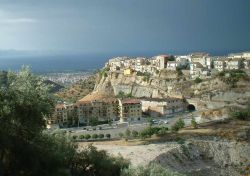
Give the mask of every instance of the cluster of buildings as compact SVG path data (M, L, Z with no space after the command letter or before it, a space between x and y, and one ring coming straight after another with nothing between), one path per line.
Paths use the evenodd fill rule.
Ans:
M101 100L85 101L79 101L75 104L71 104L61 103L56 105L54 114L52 115L50 123L58 123L61 127L75 126L79 126L90 125L92 120L94 119L100 122L108 122L113 121L128 122L139 121L143 115L149 115L153 117L167 116L175 113L184 111L186 109L186 105L182 98L169 98L162 99L151 99L147 98L135 99L128 99L106 98Z
M81 80L84 80L88 78L90 74L89 72L73 72L71 73L50 73L42 74L41 77L45 80L49 80L54 82L57 83L65 85L66 84L70 84L75 83Z
M126 99L110 98L105 98L94 100L81 100L74 104L61 103L56 106L55 111L50 120L51 123L57 123L61 126L77 126L90 125L92 120L107 122L119 120L121 122L131 122L140 120L142 116L149 116L154 117L167 116L187 110L188 105L183 98L177 98L169 97L164 99L154 98ZM183 69L189 71L189 75L192 80L198 77L203 78L210 77L212 70L222 71L227 70L250 69L250 52L244 52L242 53L229 54L228 56L211 56L207 53L193 53L188 55L178 56L159 55L151 58L137 57L138 58L120 57L110 59L106 65L110 72L117 72L122 73L125 75L130 75L134 72L149 73L153 75L162 70L179 70Z
M189 74L191 79L198 78L196 77L205 78L211 76L211 70L214 69L218 71L230 70L239 69L250 69L250 52L247 52L230 54L227 56L211 56L207 53L200 52L198 53L193 53L188 55L178 56L161 55L150 58L140 57L135 58L123 57L117 57L109 60L105 65L109 68L111 72L124 72L124 75L130 75L133 71L138 72L154 74L161 70L170 70L185 69L185 70L189 69Z
M51 123L57 123L61 126L79 126L90 125L92 120L95 120L101 122L106 122L119 120L122 122L129 122L141 119L142 113L141 102L136 99L124 99L110 98L106 98L101 100L83 101L79 101L74 104L70 104L62 103L56 105L54 114L52 115L52 119Z

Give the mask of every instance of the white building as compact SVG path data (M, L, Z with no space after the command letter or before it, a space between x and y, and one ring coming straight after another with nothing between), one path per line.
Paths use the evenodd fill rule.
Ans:
M226 67L226 60L228 59L224 58L220 58L220 59L214 61L214 69L218 70L219 71L224 71Z
M231 70L235 70L242 69L243 65L242 59L230 59L232 60L227 60L226 63L226 69Z
M203 68L202 64L201 64L198 62L194 62L190 63L190 75L192 79L200 76L201 73Z
M189 62L189 56L183 55L185 56L176 56L176 62L177 62L181 65L179 66L184 66L188 64Z
M243 58L248 59L249 61L250 57L250 52L243 52Z
M169 115L176 113L181 112L185 110L186 105L183 100L184 99L176 98L170 98L170 97L168 98L161 99L157 98L143 98L141 99L142 107L142 111L154 117L158 117L162 116Z
M250 60L245 60L243 61L244 69L249 69L250 67Z
M157 68L160 70L165 69L167 67L168 57L170 56L164 55L158 55L160 56L156 56L155 62L157 63L155 63Z
M179 62L173 61L168 61L167 64L167 69L170 70L176 70L177 68L180 64Z
M205 68L211 69L212 62L212 58L208 56L210 55L207 53L193 53L189 55L190 62L194 63L198 62L199 63Z

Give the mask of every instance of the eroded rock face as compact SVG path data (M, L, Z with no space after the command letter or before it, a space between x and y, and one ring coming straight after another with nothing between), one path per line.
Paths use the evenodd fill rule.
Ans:
M218 141L214 141L196 140L188 143L175 148L169 152L162 154L155 158L154 162L172 170L191 176L195 175L196 176L239 176L246 171L243 170L250 164L250 147L249 143L224 142Z
M245 108L250 100L250 82L245 81L241 81L239 86L234 89L231 88L225 83L218 78L213 78L204 80L200 83L196 84L191 80L184 81L182 78L176 77L176 74L171 72L167 72L163 74L151 76L148 80L144 80L142 76L137 76L136 73L126 76L122 73L109 73L106 77L102 77L98 82L95 87L94 91L107 93L111 95L116 95L120 92L124 92L126 94L131 94L135 97L163 98L168 96L173 97L184 97L187 99L198 102L197 105L197 110L202 112L208 110L216 110L231 107ZM228 118L228 114L223 114L218 117L224 116Z

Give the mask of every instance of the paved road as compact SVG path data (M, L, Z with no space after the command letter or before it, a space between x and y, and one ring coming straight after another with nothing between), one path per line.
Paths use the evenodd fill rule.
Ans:
M135 122L131 124L123 124L122 126L118 126L114 124L111 126L107 125L109 124L102 125L102 129L100 131L97 126L95 131L92 127L91 130L83 130L84 127L78 127L56 130L57 132L62 131L66 131L71 134L74 135L91 134L89 135L96 134L111 134L111 138L119 138L119 133L123 133L128 129L132 131L135 130L139 132L148 127L149 123L148 124L148 119L144 118L141 119L143 120ZM170 128L179 118L183 118L186 125L190 125L191 117L194 116L194 117L197 115L195 111L192 115L192 113L189 113L185 112L187 113L177 114L171 117L166 117L156 118L154 119L158 121L156 122L163 121L168 121L168 123L167 124L161 123L163 124L153 124L153 126L164 126Z

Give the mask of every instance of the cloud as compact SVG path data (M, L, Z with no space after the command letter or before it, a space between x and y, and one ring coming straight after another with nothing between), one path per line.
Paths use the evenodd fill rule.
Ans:
M10 19L2 18L4 19L0 19L0 23L11 24L16 24L31 23L36 23L37 21L36 19L30 18L8 18Z

